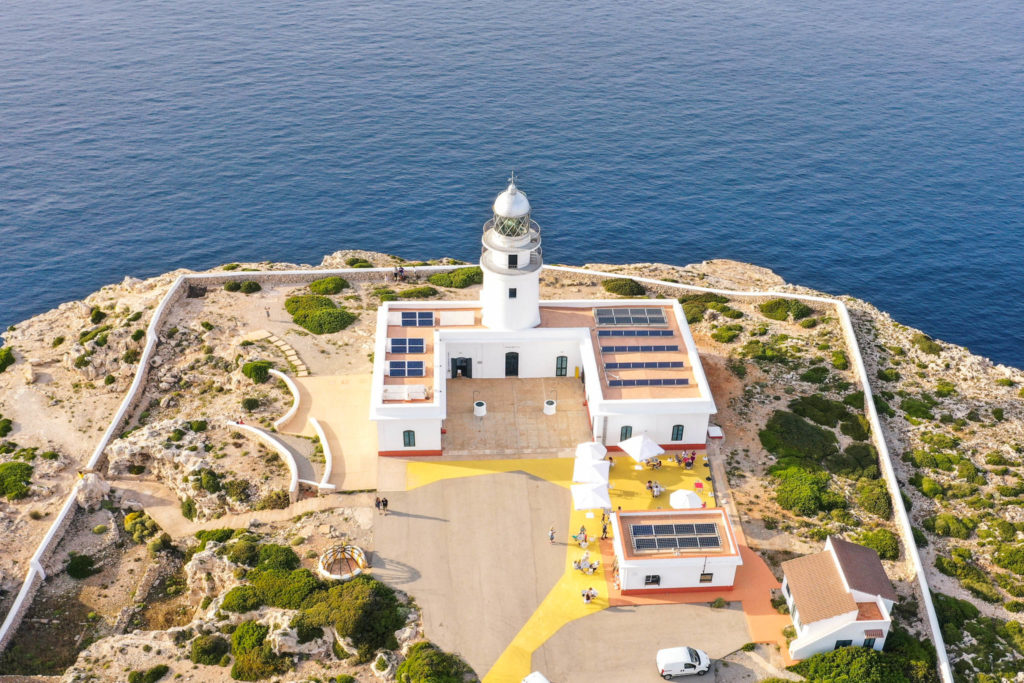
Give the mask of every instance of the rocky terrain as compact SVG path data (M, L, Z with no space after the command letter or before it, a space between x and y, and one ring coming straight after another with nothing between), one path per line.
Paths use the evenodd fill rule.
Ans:
M282 371L294 371L296 357L313 373L352 374L370 372L375 307L407 285L359 281L329 298L357 317L344 331L316 336L291 323L284 300L307 289L300 285L271 285L249 293L213 288L177 303L163 327L142 400L107 451L101 476L116 485L110 494L98 482L47 565L49 575L16 639L17 653L0 660L0 673L63 673L65 680L125 680L130 672L164 664L184 680L230 680L231 667L194 663L190 648L197 637L221 634L227 640L243 620L267 627L266 644L297 676L373 675L368 666L336 657L329 631L301 644L291 625L297 611L263 604L255 616L221 610L225 597L250 571L227 558L240 537L209 542L161 529L141 514L132 483L163 487L195 521L210 524L250 510L273 507L288 478L278 455L233 425L239 421L271 431L292 400L281 382L255 381L243 371L248 362L269 361ZM718 407L730 484L749 541L773 566L790 557L817 550L830 532L879 548L900 595L899 627L923 635L920 602L879 474L860 392L833 307L823 303L800 308L785 298L684 295L684 304ZM988 361L901 325L866 302L846 297L888 442L934 590L951 597L938 600L945 636L962 680L1014 670L1024 647L1016 615L1024 605L1024 479L1024 372ZM129 279L24 322L3 334L15 362L0 373L0 463L31 467L20 489L0 500L0 540L8 550L0 559L0 609L7 610L20 586L27 563L133 379L150 315L180 271L144 281ZM365 495L335 509L247 528L252 542L294 548L304 570L314 570L315 556L331 545L348 540L372 551L372 516ZM587 268L713 288L819 294L784 282L768 270L727 260L685 266L593 264ZM608 297L595 276L548 271L542 274L543 298ZM391 267L403 261L394 256L347 251L325 257L322 267L349 267L354 262ZM398 652L418 636L415 607L406 607ZM290 264L228 264L242 282L250 271L296 268ZM75 556L87 556L96 564L79 580L66 573ZM259 329L273 329L295 353L251 336ZM438 290L440 298L477 298L478 287ZM796 454L786 445L796 434L818 444ZM294 444L318 468L316 443ZM648 296L679 297L680 290L648 286ZM28 651L33 640L61 656Z

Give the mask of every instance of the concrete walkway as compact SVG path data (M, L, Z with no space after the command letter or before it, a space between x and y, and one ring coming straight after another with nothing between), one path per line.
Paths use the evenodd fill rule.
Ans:
M294 416L279 428L280 432L310 436L316 436L308 417L315 417L323 429L332 455L332 471L329 483L334 484L337 491L377 489L377 437L376 426L369 418L369 404L372 375L352 375L348 376L327 376L292 378L299 391L299 406Z
M123 479L108 481L112 488L122 491L124 500L138 502L147 514L155 520L160 527L174 538L191 537L198 530L221 528L247 528L251 522L274 522L288 520L305 512L333 509L339 507L367 506L372 504L372 494L361 494L342 496L335 494L301 499L285 509L256 511L236 514L228 514L216 519L203 522L191 522L181 515L180 502L172 491L162 484L151 481Z

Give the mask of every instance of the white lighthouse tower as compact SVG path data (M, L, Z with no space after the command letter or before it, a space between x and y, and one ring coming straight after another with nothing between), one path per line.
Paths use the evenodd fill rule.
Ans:
M493 218L485 224L482 240L483 247L480 265L483 272L483 283L481 295L482 322L485 327L497 330L523 330L540 325L539 294L539 276L542 264L540 228L530 217L531 207L526 195L516 187L514 174L508 186L496 199L493 205Z

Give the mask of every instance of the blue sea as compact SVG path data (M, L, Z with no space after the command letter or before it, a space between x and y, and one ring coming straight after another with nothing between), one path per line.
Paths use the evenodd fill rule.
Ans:
M998 361L1024 367L1024 13L1020 1L864 0L533 1L523 2L180 0L8 0L0 6L0 325L8 325L123 278L250 259L319 263L323 254L342 248L381 250L416 259L447 255L473 261L491 201L513 168L534 205L549 262L658 261L680 264L727 257L772 268L789 281L867 299L903 322Z

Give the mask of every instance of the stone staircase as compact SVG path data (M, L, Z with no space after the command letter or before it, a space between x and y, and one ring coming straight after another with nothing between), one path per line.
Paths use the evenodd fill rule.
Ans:
M254 333L245 337L253 341L267 341L280 349L285 355L286 360L293 366L297 377L306 377L310 375L309 371L307 367L298 355L294 348L290 346L287 342L266 330L259 330Z

